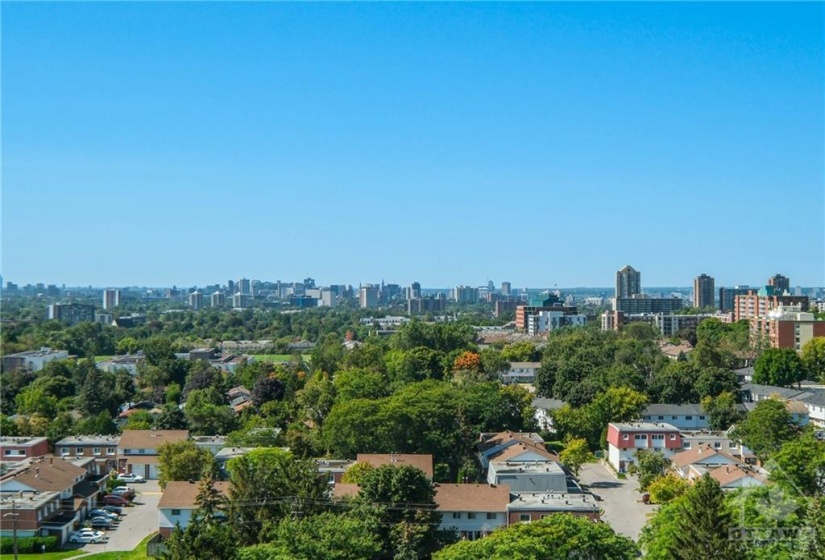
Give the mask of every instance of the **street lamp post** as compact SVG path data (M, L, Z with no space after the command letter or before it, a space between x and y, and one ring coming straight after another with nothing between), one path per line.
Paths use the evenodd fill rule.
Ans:
M17 529L17 519L19 516L19 514L15 512L16 508L16 504L14 500L12 500L12 504L11 506L12 512L3 514L3 518L12 517L13 537L13 545L14 559L18 560L18 552Z

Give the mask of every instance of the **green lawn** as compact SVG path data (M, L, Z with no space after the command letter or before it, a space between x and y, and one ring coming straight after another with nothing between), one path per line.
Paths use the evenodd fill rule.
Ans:
M288 354L257 354L253 356L256 361L267 362L288 362L292 360L292 356Z
M129 552L120 551L112 552L107 552L95 554L85 557L91 560L145 560L147 557L147 545L148 541L155 536L155 532L145 538L135 549Z
M98 363L105 361L113 357L111 356L95 356L95 362Z
M69 551L50 552L43 554L38 553L26 554L18 554L18 558L33 560L37 559L48 560L61 560L79 555L84 552L80 550L73 550ZM0 558L4 559L13 559L13 553L0 555Z

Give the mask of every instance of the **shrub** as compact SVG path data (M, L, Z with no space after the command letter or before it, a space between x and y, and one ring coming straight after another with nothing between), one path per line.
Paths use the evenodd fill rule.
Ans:
M46 537L25 537L17 539L17 544L18 552L22 554L36 553L40 553L43 545L45 545L47 551L51 551L57 549L58 541L57 537L51 536ZM14 539L9 537L0 538L0 554L12 554L14 551Z

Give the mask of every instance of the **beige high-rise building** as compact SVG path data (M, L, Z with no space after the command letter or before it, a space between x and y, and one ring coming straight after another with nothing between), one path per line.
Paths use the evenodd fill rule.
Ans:
M715 307L715 303L714 299L715 293L715 283L714 278L704 274L702 274L694 279L693 307L700 308L711 307Z
M109 310L113 309L119 305L120 297L120 290L116 289L105 289L103 295L103 306L104 310Z

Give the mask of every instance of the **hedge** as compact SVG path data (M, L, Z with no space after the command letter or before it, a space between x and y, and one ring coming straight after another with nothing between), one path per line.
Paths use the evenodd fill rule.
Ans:
M58 548L58 541L57 537L51 536L47 537L21 537L17 539L18 552L22 554L25 553L40 553L42 545L45 545L48 552ZM8 537L0 538L0 554L12 554L14 550L13 538Z

